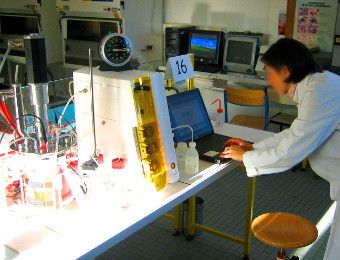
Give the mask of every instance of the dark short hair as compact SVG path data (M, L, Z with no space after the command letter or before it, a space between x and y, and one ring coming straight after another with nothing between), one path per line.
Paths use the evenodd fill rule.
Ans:
M286 79L285 83L298 83L304 79L307 75L312 74L319 72L323 72L321 68L315 60L312 54L305 45L298 41L293 39L286 38L282 38L272 45L264 54L261 60L265 65L268 65L279 71L281 69L286 66L290 72L290 76Z

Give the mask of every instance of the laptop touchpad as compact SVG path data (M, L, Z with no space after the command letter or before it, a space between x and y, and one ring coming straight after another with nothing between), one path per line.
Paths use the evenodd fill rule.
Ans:
M204 155L212 158L220 154L220 152L214 151L209 151L205 153L204 154Z

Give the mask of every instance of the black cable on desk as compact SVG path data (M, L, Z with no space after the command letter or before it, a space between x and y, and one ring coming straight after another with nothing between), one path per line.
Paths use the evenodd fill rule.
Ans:
M54 77L51 71L49 70L47 70L47 72L51 79L52 87L53 85L53 90L54 98L56 98L57 97L56 92L56 86L54 82L54 80L55 82Z
M22 115L14 119L10 124L11 125L13 125L16 121L22 119L20 118L29 117L33 117L39 120L42 126L43 134L44 143L45 142L47 142L47 132L45 128L44 124L41 118L35 115L31 114L24 114L26 115ZM17 129L16 130L17 132Z

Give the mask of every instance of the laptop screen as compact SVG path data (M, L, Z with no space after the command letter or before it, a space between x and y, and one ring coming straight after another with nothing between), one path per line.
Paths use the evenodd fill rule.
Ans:
M168 107L169 107L170 119L172 128L174 128L183 125L188 125L192 127L194 132L194 140L196 140L214 132L205 106L201 95L199 89L193 89L195 90L188 91L173 95L167 97ZM183 128L175 130L174 129L175 139L176 142L187 142L191 141L191 130L188 128Z

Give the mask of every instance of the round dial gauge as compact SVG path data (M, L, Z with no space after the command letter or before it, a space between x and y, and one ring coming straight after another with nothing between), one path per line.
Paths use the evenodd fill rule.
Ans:
M103 60L108 64L114 67L117 67L122 66L126 64L130 61L132 54L133 49L130 40L126 37L120 34L110 34L104 37L101 42L100 45L100 55Z

